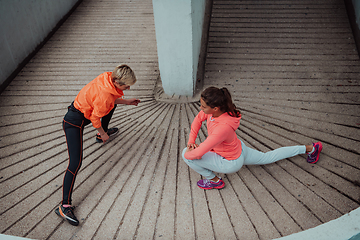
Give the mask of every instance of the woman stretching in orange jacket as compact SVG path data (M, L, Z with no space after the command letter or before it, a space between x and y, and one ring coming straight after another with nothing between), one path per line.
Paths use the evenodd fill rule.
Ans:
M68 111L63 120L63 128L65 132L69 157L69 164L64 176L63 189L63 198L62 203L59 207L55 209L55 213L68 221L72 225L76 226L80 223L73 213L74 207L71 206L71 197L77 173L81 166L83 155L83 131L85 126L91 123L98 131L96 138L96 142L106 142L110 136L118 133L118 128L114 128L108 129L108 125L115 109L117 104L137 105L141 100L135 99L123 99L124 94L123 91L129 89L136 81L135 75L130 67L126 65L120 65L115 68L113 72L105 72L86 85L79 93L72 104L68 107Z

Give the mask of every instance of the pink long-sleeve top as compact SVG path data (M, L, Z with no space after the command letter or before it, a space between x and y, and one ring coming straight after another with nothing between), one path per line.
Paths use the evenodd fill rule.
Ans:
M232 160L236 159L240 156L242 151L241 142L237 137L235 131L240 124L241 117L232 117L227 113L225 113L220 116L215 118L210 114L206 114L202 111L200 111L193 121L191 126L191 130L189 138L188 144L193 144L201 127L203 121L207 121L208 136L205 141L200 144L195 150L189 151L184 154L185 158L190 160L199 159L207 152L212 151L220 155L228 160Z

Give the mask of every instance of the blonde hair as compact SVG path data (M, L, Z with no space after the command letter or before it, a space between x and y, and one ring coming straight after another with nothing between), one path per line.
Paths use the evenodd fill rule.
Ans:
M136 77L134 73L131 68L127 65L118 65L114 70L112 73L111 77L113 82L116 82L121 85L128 85L130 86L136 83Z

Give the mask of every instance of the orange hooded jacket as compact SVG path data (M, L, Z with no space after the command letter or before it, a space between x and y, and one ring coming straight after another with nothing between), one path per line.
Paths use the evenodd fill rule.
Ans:
M83 113L85 118L89 119L94 127L97 128L101 127L101 118L108 114L114 107L116 98L122 98L124 94L122 90L116 88L112 82L111 76L112 72L105 72L97 77L80 90L74 102L74 107L79 110Z

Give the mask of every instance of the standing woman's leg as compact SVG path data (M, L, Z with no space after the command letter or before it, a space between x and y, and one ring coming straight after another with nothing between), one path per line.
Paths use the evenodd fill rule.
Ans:
M109 137L118 133L118 129L119 128L115 127L109 129L108 127L113 114L115 109L117 105L115 103L114 107L106 116L102 117L101 122L102 127L104 131L108 134ZM100 133L97 133L96 136L96 142L101 143L103 142L101 138Z
M114 107L106 116L102 117L101 122L102 127L106 133L108 130L108 128L109 124L114 112L117 105L115 103Z
M83 123L79 126L74 125L68 122L64 118L63 124L63 128L65 133L68 151L69 157L69 163L65 173L63 184L63 196L62 205L71 205L72 199L71 198L76 176L80 168L82 163L83 153L83 127L84 129Z
M69 156L69 163L64 176L63 187L63 198L62 203L59 207L55 209L55 213L61 217L65 219L71 224L75 226L79 225L79 222L73 212L74 208L71 205L72 198L71 198L76 176L81 166L83 155L83 127L91 122L84 117L84 116L81 112L77 110L71 105L69 108L68 112L65 116L63 122L63 127L65 134Z

